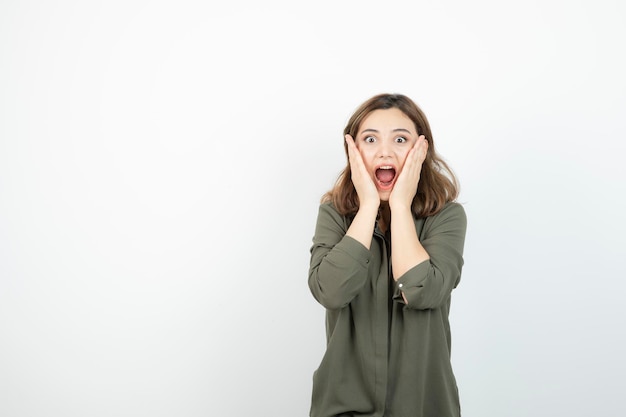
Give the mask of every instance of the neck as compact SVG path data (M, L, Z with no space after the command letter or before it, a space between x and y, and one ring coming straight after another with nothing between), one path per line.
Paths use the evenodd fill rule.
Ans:
M381 201L381 203L379 209L380 218L379 223L379 227L381 231L386 232L390 224L391 218L391 213L388 202L386 201Z

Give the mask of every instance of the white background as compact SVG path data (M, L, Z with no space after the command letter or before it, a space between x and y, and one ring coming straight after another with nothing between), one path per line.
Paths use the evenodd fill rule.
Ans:
M352 111L364 100L380 92L400 92L413 98L429 116L438 150L457 172L469 221L463 278L452 299L453 359L465 417L624 416L626 247L624 144L626 137L626 12L622 1L434 1L412 2L321 1L306 4L245 1L215 4L203 1L7 1L0 3L0 415L4 417L49 416L308 416L312 375L324 350L324 312L307 290L308 255L320 196L330 188L344 163L341 132Z

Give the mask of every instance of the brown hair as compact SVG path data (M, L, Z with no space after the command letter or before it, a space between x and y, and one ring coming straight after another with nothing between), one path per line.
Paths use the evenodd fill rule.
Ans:
M458 195L458 182L453 172L441 157L436 153L429 124L423 111L408 97L398 94L380 94L369 99L358 108L349 120L344 130L344 136L348 134L355 138L362 122L371 112L381 109L397 108L414 122L418 135L424 135L428 143L428 151L422 166L418 188L412 204L413 213L418 217L424 217L431 216L439 212L447 202L454 201ZM342 215L354 215L358 211L359 205L358 195L351 179L351 169L349 159L347 165L339 176L333 188L322 197L322 202L331 202ZM348 153L347 145L344 140L344 148L347 157Z

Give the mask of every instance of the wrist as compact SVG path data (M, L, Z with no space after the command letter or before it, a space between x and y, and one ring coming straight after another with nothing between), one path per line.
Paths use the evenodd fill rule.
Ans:
M365 202L367 203L360 204L359 207L358 212L368 213L372 214L373 213L377 214L380 204L380 202Z
M390 200L389 205L390 209L392 213L412 212L412 205L411 203L401 202L391 202Z

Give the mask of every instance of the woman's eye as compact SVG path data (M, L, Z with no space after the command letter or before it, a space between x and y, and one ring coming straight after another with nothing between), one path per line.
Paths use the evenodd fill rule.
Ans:
M368 143L372 143L376 141L375 137L371 136L368 136L364 138L364 142Z
M398 137L394 140L398 143L403 143L407 142L407 139L403 137Z

